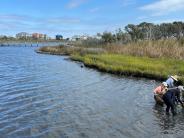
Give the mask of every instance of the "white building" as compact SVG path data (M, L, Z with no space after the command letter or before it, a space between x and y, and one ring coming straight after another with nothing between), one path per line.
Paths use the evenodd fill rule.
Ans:
M90 37L88 35L84 35L78 36L80 35L74 35L71 39L71 41L84 40L86 40Z
M28 33L24 32L23 32L16 34L16 38L18 39L25 38L26 39L32 37L32 35Z
M71 39L71 41L76 41L80 39L80 36L78 35L74 35Z

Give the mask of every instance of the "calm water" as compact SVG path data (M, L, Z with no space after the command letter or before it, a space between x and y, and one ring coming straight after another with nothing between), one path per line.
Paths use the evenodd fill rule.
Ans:
M23 137L27 138L31 137L40 138L38 137L55 138L121 138L184 138L184 111L180 108L176 117L168 116L164 115L164 108L156 107L153 99L152 90L159 83L152 80L129 78L120 77L98 72L92 69L86 68L81 68L79 63L77 63L66 60L66 57L46 55L37 54L34 52L34 48L26 47L1 47L0 50L0 138L19 138Z

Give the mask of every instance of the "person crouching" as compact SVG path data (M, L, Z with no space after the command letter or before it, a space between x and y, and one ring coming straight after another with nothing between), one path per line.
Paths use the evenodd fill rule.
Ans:
M183 108L184 106L180 98L180 93L184 91L184 90L183 86L177 86L179 87L168 89L168 91L164 94L163 95L163 100L167 107L166 108L166 114L170 115L169 114L169 110L171 109L172 114L175 115L177 114L176 110L176 106L175 102L178 101L181 105Z
M167 86L168 86L166 82L162 82L162 84L156 88L154 90L154 98L157 104L162 105L164 104L164 102L162 98L164 93L167 91Z

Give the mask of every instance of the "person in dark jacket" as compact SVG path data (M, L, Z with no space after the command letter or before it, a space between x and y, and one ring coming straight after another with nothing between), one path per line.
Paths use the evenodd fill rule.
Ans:
M170 114L169 113L170 108L173 115L176 115L176 111L175 107L176 109L175 105L175 101L178 101L182 106L183 108L184 106L180 98L180 94L183 90L184 92L184 90L183 86L178 86L178 87L170 89L168 89L168 90L163 96L164 103L165 103L167 107L166 108L166 114Z

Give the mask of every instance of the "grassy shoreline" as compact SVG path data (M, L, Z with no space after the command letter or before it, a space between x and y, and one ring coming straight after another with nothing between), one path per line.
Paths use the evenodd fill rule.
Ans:
M137 77L141 77L151 79L160 80L164 80L170 75L176 74L180 76L180 79L183 84L184 82L184 61L177 59L158 58L142 57L129 55L113 53L103 52L98 53L85 48L67 48L60 46L58 47L43 47L41 48L36 52L41 53L59 55L69 55L71 60L83 62L85 66L92 68L94 68L100 71L109 73L113 74L129 76Z
M162 59L156 59L145 57L138 57L122 55L112 54L106 54L96 55L90 54L85 56L77 55L72 55L70 59L75 60L83 62L86 66L95 68L101 71L114 74L138 77L142 77L152 79L161 80L165 80L168 76L168 74L180 74L180 75L182 80L183 79L183 75L182 77L181 75L184 71L184 68L181 68L181 66L184 67L184 62L171 59L172 60Z

